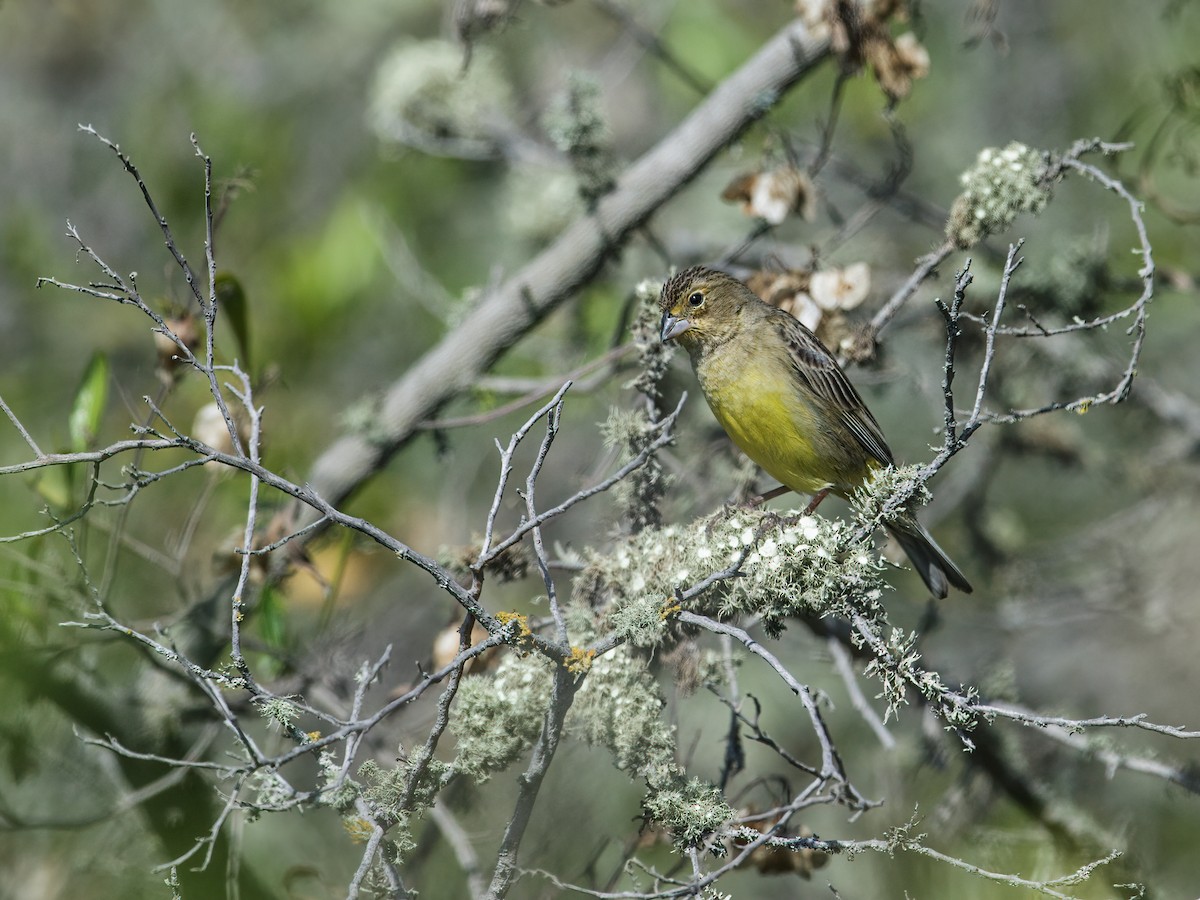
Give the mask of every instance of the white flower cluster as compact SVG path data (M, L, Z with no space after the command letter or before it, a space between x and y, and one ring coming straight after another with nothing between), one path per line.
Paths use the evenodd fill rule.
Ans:
M1036 213L1042 210L1050 197L1048 188L1039 183L1042 166L1042 153L1019 142L1012 142L1003 149L985 148L979 155L975 164L959 176L964 189L954 203L947 226L947 235L962 247L972 246L988 235L1006 229L1020 212Z

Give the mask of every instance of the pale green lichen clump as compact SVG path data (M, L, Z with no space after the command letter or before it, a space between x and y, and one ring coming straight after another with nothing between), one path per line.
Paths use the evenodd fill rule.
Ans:
M1013 142L1002 149L986 148L979 155L975 164L960 176L964 190L953 202L945 233L958 247L970 248L988 235L1007 229L1020 212L1038 213L1043 209L1050 197L1049 186L1042 183L1043 153L1018 142Z
M461 47L448 40L402 41L380 65L372 90L368 110L368 124L381 140L420 147L445 141L458 142L464 152L491 155L496 124L490 118L505 115L512 105L511 90L494 53L487 47L476 48L470 69L463 70Z
M581 589L606 594L609 625L618 636L638 646L655 646L666 637L677 593L714 574L731 568L740 561L736 575L719 582L687 605L689 609L726 618L740 612L757 613L770 634L779 634L786 618L800 613L833 614L852 596L860 611L869 611L878 603L882 587L879 558L865 545L850 546L851 527L842 521L813 516L782 517L762 510L709 517L688 526L671 526L646 530L627 539L611 553L593 556L580 580Z
M607 447L617 449L621 463L627 462L645 451L661 433L658 407L662 398L661 385L669 366L670 352L659 337L660 312L656 302L662 282L644 281L636 287L637 313L630 330L637 355L636 376L624 386L640 393L645 401L637 409L613 408L601 429ZM653 454L614 488L612 493L627 531L634 532L662 525L660 504L669 482L658 455Z
M574 176L568 171L530 164L511 166L505 179L503 201L507 223L516 236L539 242L547 241L559 235L584 209Z
M719 830L735 813L726 802L717 788L694 778L689 779L677 773L670 781L650 791L644 801L644 808L649 816L669 829L677 845L683 847L696 846L708 835Z
M676 763L675 729L661 718L666 704L659 685L645 662L622 645L592 662L565 722L565 732L610 750L615 766L648 786L644 806L651 816L669 827L679 844L694 845L734 815L715 788L685 776ZM521 658L514 654L505 658L494 675L469 676L463 680L456 703L457 714L451 726L458 738L458 754L452 769L481 781L512 763L530 748L540 732L550 696L553 677L549 662L534 653Z
M600 196L612 189L615 177L615 162L611 147L611 132L603 113L600 83L595 77L583 72L572 72L569 76L565 92L557 98L545 117L544 125L548 135L559 150L567 154L577 178L579 194L590 208Z
M695 779L688 779L676 763L675 728L661 719L666 703L658 683L643 659L635 656L625 645L596 660L578 695L566 725L569 731L590 743L606 747L612 754L616 767L645 781L648 790L642 805L651 818L668 828L680 846L693 846L718 829L734 815L717 788Z
M648 527L626 538L607 554L593 553L575 585L574 601L568 608L569 629L574 638L587 642L610 631L623 643L593 660L577 674L583 679L564 724L567 733L609 750L617 767L646 784L645 814L670 830L678 846L695 846L730 821L734 813L716 787L689 776L678 766L675 728L664 720L665 700L655 677L634 647L655 647L669 638L676 614L684 609L724 618L740 613L756 613L769 632L779 633L787 617L803 613L819 615L857 613L874 619L879 613L882 564L866 543L854 541L854 525L804 514L786 518L766 510L717 514L687 526ZM516 761L537 740L551 696L554 665L538 654L508 655L494 674L465 677L456 700L457 714L451 726L459 739L454 770L481 780ZM680 594L706 578L724 571L731 575L683 602Z
M622 646L595 660L586 679L577 694L568 721L569 729L590 743L606 747L613 754L615 766L633 776L652 777L657 772L664 772L673 766L675 749L674 728L663 721L661 715L666 703L656 680L643 660L632 655L628 647Z
M911 510L926 504L930 498L929 490L920 479L920 467L915 465L896 467L888 467L874 470L868 480L852 494L850 501L862 521L882 525L893 519L905 509ZM889 510L886 504L903 492L912 492L908 500Z
M458 754L454 764L455 769L481 782L512 763L531 746L541 730L543 717L550 701L552 681L550 661L537 654L519 655L512 652L503 658L493 676L471 676L464 678L459 689L451 727L457 736Z
M662 470L662 463L656 455L651 455L644 463L614 487L611 493L622 520L630 531L637 532L649 527L661 525L662 519L659 507L665 487L666 477ZM650 420L643 409L629 410L613 408L601 429L606 448L616 449L620 463L625 464L644 451L658 435L658 426Z

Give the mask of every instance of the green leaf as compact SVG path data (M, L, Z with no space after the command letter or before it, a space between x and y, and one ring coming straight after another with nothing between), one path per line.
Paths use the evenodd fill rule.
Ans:
M60 511L67 509L71 502L72 497L76 465L55 465L41 469L33 484L34 489L49 505L53 509Z
M262 590L256 613L259 631L265 643L273 649L283 648L286 638L286 618L282 595L276 590L268 586Z
M68 422L71 448L75 452L82 452L92 447L98 434L100 424L107 401L110 366L105 354L98 351L91 358L75 396Z
M248 372L251 370L250 357L248 304L245 292L238 278L229 272L220 272L215 275L214 289L216 294L219 313L229 325L233 332L237 344L239 364Z

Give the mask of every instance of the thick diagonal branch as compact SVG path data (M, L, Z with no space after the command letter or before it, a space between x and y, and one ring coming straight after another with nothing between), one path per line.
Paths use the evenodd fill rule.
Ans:
M325 450L314 464L308 481L314 491L335 505L341 503L412 437L418 424L474 382L501 355L553 309L594 276L606 259L626 241L629 235L692 178L725 146L776 104L784 92L812 70L829 53L827 40L813 38L799 21L790 23L714 90L683 122L623 173L613 190L598 201L595 208L568 228L551 246L490 292L464 322L448 334L387 389L373 433L344 435Z

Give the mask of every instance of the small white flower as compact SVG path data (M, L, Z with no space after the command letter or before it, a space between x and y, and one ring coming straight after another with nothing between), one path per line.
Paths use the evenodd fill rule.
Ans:
M675 576L676 582L684 583L688 581L690 577L690 572L686 569L680 569Z
M834 268L815 272L811 275L809 292L815 304L823 310L842 309L847 310L855 308L862 303L868 294L870 287L870 268L866 262L858 262L842 268Z

